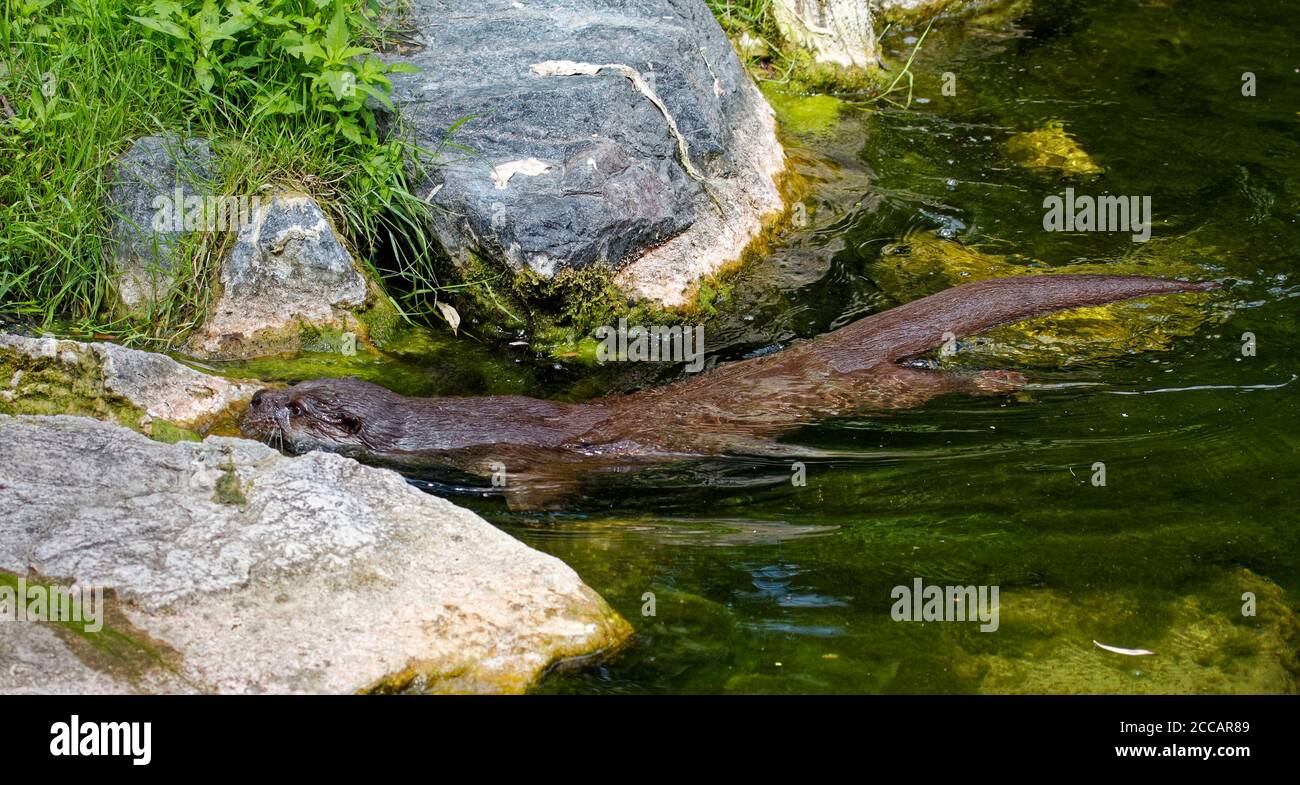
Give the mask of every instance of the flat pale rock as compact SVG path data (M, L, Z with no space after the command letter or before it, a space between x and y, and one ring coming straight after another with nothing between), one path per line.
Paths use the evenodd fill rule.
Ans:
M0 417L0 578L110 589L105 629L114 632L108 647L66 625L13 622L24 629L0 643L0 692L110 692L331 693L384 690L515 692L525 690L549 665L617 647L630 633L628 625L565 564L518 542L473 513L410 487L398 474L323 452L288 458L257 442L219 437L167 445L112 424L77 417Z

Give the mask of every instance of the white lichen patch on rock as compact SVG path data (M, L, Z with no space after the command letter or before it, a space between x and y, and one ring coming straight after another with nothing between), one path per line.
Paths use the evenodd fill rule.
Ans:
M395 473L324 452L290 458L253 441L215 437L199 443L162 444L115 425L78 417L0 417L0 465L7 467L0 488L0 572L12 576L40 575L46 583L101 587L111 592L106 627L158 656L115 664L87 654L80 635L50 624L57 636L29 635L0 644L0 692L105 692L334 693L381 690L516 692L526 689L550 664L614 648L631 632L627 624L563 562L525 546L471 512L416 490Z
M537 176L543 174L551 169L552 165L535 158L529 158L507 162L494 167L491 173L491 177L498 190L504 190L513 176L517 174L528 176Z

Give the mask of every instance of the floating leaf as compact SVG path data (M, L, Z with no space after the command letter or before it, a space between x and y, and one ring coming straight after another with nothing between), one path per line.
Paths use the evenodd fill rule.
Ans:
M444 302L438 301L436 305L439 311L451 328L454 334L458 334L458 329L460 322L460 316L454 307Z
M1139 656L1154 655L1155 652L1143 649L1129 649L1107 645L1094 640L1093 642L1097 647L1110 652L1130 656Z

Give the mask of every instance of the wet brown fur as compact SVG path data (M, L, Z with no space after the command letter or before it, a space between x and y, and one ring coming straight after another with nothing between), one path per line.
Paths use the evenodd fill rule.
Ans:
M258 393L243 421L244 434L299 452L321 448L384 463L445 465L484 474L491 463L501 463L508 471L569 476L594 465L733 453L751 454L777 450L773 438L805 422L858 411L913 407L946 393L990 394L1014 389L1022 379L1002 371L963 375L905 367L898 362L940 346L948 336L970 335L1005 323L1068 308L1090 306L1139 297L1214 289L1218 285L1133 276L1053 275L996 279L964 285L870 316L817 338L795 344L777 354L731 363L660 388L573 404L516 396L411 398L357 379L325 379Z

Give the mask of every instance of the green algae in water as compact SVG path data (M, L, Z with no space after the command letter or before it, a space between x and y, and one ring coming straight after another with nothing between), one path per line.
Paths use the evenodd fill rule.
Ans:
M1061 121L1052 119L1039 129L1014 135L1006 141L1007 154L1020 165L1030 168L1053 169L1063 174L1079 176L1101 174L1103 170L1071 135L1067 134Z
M815 137L827 135L837 129L845 103L841 99L828 95L787 93L775 87L765 86L763 92L776 114L779 128L784 132L800 137Z
M498 355L484 343L419 326L408 325L392 329L382 351L358 344L353 354L339 351L309 352L236 361L194 364L201 370L233 378L255 378L270 383L291 383L321 378L355 377L378 384L403 394L420 396L480 394L516 394L531 389L535 383L532 367Z
M706 488L694 479L620 497L593 491L567 515L521 516L487 504L479 508L518 537L567 561L638 628L639 642L599 671L557 676L538 689L551 692L1296 692L1296 597L1300 590L1300 525L1289 486L1300 471L1299 322L1295 307L1300 261L1300 177L1294 112L1300 101L1289 58L1291 9L1279 1L1239 8L1201 0L1176 7L1092 0L1059 12L1037 2L1016 37L936 27L917 61L919 108L862 114L862 160L873 181L862 208L834 229L843 243L823 281L801 288L765 332L772 343L816 335L853 318L955 283L967 263L987 274L1120 271L1228 281L1222 294L1168 299L1166 334L1151 336L1111 308L1092 334L1084 322L1056 322L1056 344L1026 363L1041 388L1019 398L941 398L918 410L863 414L806 428L788 440L837 452L838 458L807 462L807 487L792 487L788 461L717 471ZM1095 192L1151 195L1155 217L1152 242L1138 247L1125 235L1043 233L1041 199L1062 189L1057 170L1022 168L1007 159L1006 140L1059 119L1087 153L1106 164ZM1001 629L988 635L960 623L900 624L889 620L890 589L919 576L928 583L1001 585ZM830 528L808 536L737 541L700 533L704 520L730 519L736 529ZM1028 337L1022 324L996 336L1004 347L957 356L966 365L998 368L1016 360ZM930 257L890 274L884 249L925 233ZM1252 99L1240 96L1240 61L1277 89ZM1156 651L1153 657L1124 657L1095 648L1093 642ZM1242 356L1242 334L1267 335L1268 351ZM640 616L645 591L659 591L656 617ZM944 70L958 74L956 96L938 92ZM1107 485L1091 485L1092 464L1106 463ZM1260 600L1256 616L1242 615L1246 591Z

